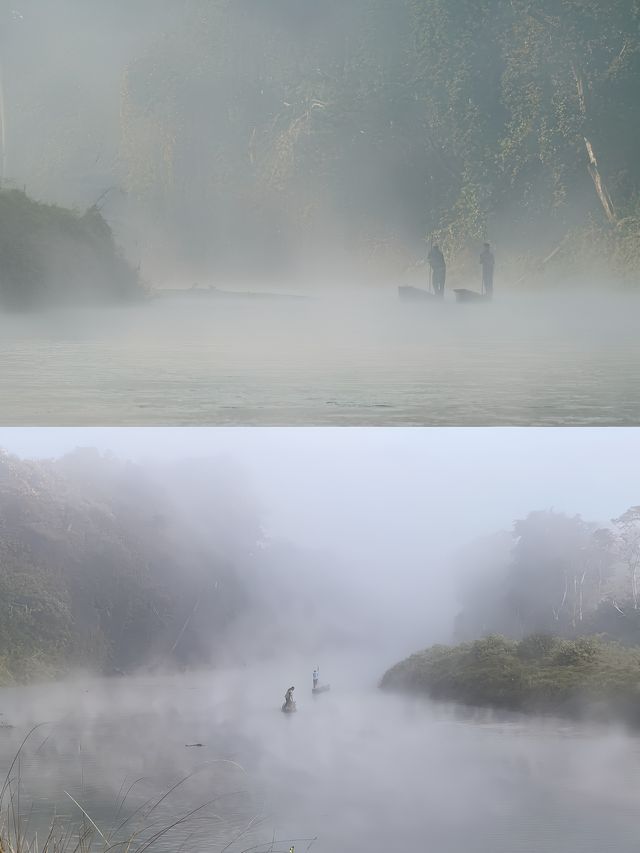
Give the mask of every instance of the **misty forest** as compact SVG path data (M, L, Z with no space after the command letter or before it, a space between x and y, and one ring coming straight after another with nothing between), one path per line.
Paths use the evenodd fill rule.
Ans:
M1 146L0 263L3 302L9 307L79 296L81 280L103 298L132 298L141 286L136 269L150 280L174 275L282 277L327 262L368 276L397 276L426 255L427 240L439 240L453 269L477 268L477 248L487 238L502 245L502 263L514 280L549 269L575 274L596 268L615 278L635 278L638 258L640 14L636 0L490 0L450 3L445 0L355 0L349 3L302 0L207 0L88 3L71 0L45 4L31 0L3 1L0 43Z
M1 0L0 5L0 386L6 425L470 425L635 425L640 418L637 282L639 261L640 15L637 0L349 0Z
M266 852L294 848L388 850L396 839L420 850L426 838L436 849L508 853L518 837L523 850L580 850L586 834L600 845L605 838L635 839L640 616L640 507L597 522L549 509L530 511L505 530L473 538L455 487L452 461L437 470L437 451L421 459L426 468L403 468L391 429L379 442L365 433L332 446L323 431L329 456L314 459L305 435L305 469L289 479L296 457L295 440L264 444L247 469L234 454L189 458L186 443L174 459L139 461L87 447L47 458L0 454L0 753L7 777L0 794L2 850L48 849L93 851L111 844L142 853L151 845L162 853L191 849ZM361 567L349 547L368 527L371 542ZM409 510L425 537L411 544L399 517ZM275 506L287 508L289 538L272 532ZM326 530L324 551L313 547L307 524ZM269 502L251 478L267 471ZM333 533L314 517L319 509L338 523ZM516 481L498 466L495 472L504 489ZM463 821L456 816L461 795L471 804ZM432 471L429 497L421 471ZM460 467L460 489L470 472ZM270 446L275 458L258 461ZM279 469L285 485L273 484Z
M161 669L241 663L244 655L259 658L266 649L283 642L298 622L317 619L336 644L345 643L351 634L342 607L334 607L329 618L319 619L318 603L335 592L319 575L308 577L325 556L301 551L291 544L264 539L257 508L237 472L222 461L184 463L174 469L149 470L85 448L53 461L22 461L5 453L0 459L0 683L56 677L78 668L109 674L131 672L142 666ZM313 631L304 631L310 645L315 642ZM302 574L297 566L302 560L308 570Z
M86 448L49 461L22 460L5 452L0 459L1 674L4 681L19 682L62 675L80 666L104 674L242 663L246 658L263 657L295 628L305 626L299 641L313 648L321 630L337 648L361 637L367 620L356 612L368 602L368 593L322 577L321 564L337 558L266 538L250 486L225 459L147 467ZM501 637L497 649L526 648L530 660L538 647L566 662L588 663L598 642L633 651L634 667L640 654L640 507L635 506L603 526L552 511L536 511L515 522L512 531L494 534L464 547L450 560L460 606L449 635L465 648L484 637Z

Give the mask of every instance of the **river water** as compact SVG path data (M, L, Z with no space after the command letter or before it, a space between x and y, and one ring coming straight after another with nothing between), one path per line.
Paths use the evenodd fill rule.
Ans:
M592 297L512 297L481 305L400 303L393 288L384 295L302 299L293 301L192 297L159 299L135 307L0 317L0 395L3 425L474 425L632 425L640 423L640 337L637 332L640 299L621 295L605 300Z
M640 840L640 739L618 730L587 727L560 721L467 712L385 693L338 673L329 692L315 697L298 682L298 713L284 716L279 709L285 689L303 670L290 665L263 669L174 676L75 681L64 685L0 690L1 718L15 727L0 729L0 761L5 773L24 735L35 722L46 723L31 734L13 774L21 780L20 812L32 831L42 833L55 810L61 820L82 818L73 796L105 834L127 818L116 839L139 830L138 843L193 810L201 808L153 845L163 853L232 850L267 850L275 837L274 850L308 850L323 852L426 850L442 853L603 853L636 853ZM190 773L189 777L153 809L153 804ZM133 783L123 806L117 805Z

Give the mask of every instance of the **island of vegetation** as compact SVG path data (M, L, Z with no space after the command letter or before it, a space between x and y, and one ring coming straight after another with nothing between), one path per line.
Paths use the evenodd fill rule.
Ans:
M391 690L403 690L427 695L431 698L499 709L622 722L640 726L640 650L605 641L598 637L581 637L573 640L538 634L516 641L497 635L454 646L437 645L412 655L387 671L382 678L381 688Z
M450 569L457 579L460 610L455 620L452 645L436 645L415 654L387 670L380 683L383 689L403 690L466 705L577 717L585 716L640 725L640 506L633 506L602 528L579 517L551 511L537 511L514 523L512 530L489 535L462 548Z

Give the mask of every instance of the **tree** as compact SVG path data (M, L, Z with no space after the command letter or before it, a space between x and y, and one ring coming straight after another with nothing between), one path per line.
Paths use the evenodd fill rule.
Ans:
M630 588L630 593L633 609L638 609L640 597L639 579L640 565L640 505L630 508L620 516L612 520L616 533L616 542L619 555L628 572Z
M512 532L494 535L471 545L460 553L458 573L460 577L459 596L463 609L456 621L456 639L467 640L493 633L514 637L543 633L574 636L585 630L597 608L606 600L617 559L616 540L611 530L599 528L577 516L571 517L551 511L539 511L515 522Z

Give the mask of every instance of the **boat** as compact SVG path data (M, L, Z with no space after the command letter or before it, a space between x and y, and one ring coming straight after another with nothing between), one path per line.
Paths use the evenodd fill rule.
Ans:
M177 299L192 298L204 299L208 298L226 300L240 300L244 299L257 300L270 300L293 301L308 300L309 296L298 294L293 294L265 292L222 290L214 286L205 287L177 288L157 288L150 294L150 298L156 299L179 298Z
M436 300L440 301L440 298L428 290L407 285L400 285L398 289L399 298L404 301L427 301Z
M457 302L469 302L488 301L487 295L467 289L454 289Z
M322 684L324 685L319 685L311 689L313 694L317 694L325 692L330 690L330 684Z
M291 702L293 703L287 704L286 702L282 705L281 709L283 713L292 713L297 711L297 709L295 701Z

